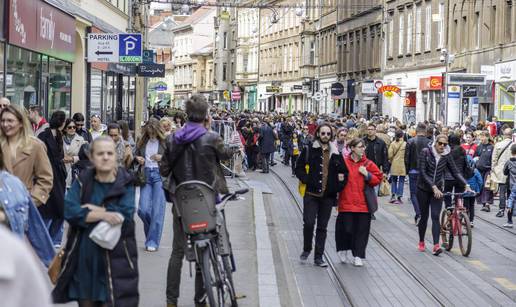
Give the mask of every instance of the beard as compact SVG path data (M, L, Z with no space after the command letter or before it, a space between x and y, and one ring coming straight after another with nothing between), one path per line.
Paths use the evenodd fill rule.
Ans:
M323 144L328 144L329 142L329 138L320 138L319 141Z

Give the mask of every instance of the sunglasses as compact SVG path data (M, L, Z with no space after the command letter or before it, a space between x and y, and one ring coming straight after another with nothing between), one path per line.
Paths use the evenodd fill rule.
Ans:
M76 129L76 126L68 126L67 129Z
M320 132L321 137L322 136L327 135L327 136L331 136L331 132Z
M439 142L438 140L437 145L441 146L445 146L449 144L445 142Z

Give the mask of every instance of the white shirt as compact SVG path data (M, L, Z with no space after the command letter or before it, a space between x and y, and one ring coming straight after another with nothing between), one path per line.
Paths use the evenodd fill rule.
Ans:
M150 168L157 168L159 167L158 162L155 161L150 158L154 155L158 154L159 146L159 141L156 139L151 139L147 142L145 150L145 167Z

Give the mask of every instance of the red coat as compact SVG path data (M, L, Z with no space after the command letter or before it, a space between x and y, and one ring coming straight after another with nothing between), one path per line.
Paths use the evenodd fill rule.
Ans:
M465 143L460 146L466 151L466 154L471 156L472 157L473 157L477 149L478 145L474 143L470 145Z
M381 183L383 175L375 163L367 159L364 155L360 161L356 162L349 156L344 159L349 172L347 184L346 185L339 195L338 206L339 204L338 212L368 212L367 204L364 193L365 178L358 170L360 166L365 165L367 170L371 175L371 177L367 184L373 187Z

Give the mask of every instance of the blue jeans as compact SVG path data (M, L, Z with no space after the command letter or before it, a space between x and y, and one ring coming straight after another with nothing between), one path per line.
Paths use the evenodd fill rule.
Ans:
M403 195L404 188L405 176L391 176L391 194L397 196L395 197L401 198Z
M508 209L513 209L514 207L514 202L516 199L516 186L512 187L510 195L508 200L508 204L507 205Z
M160 243L163 228L166 202L162 186L162 180L158 168L145 168L146 185L141 188L140 195L138 214L142 221L144 226L144 231L146 238L145 246L148 247L158 248Z
M61 245L64 231L64 219L43 219L43 221L46 227L51 238L52 242L55 246L59 246Z
M409 173L409 178L410 198L416 215L420 216L421 215L420 208L417 196L417 189L418 173L411 173L413 172Z

